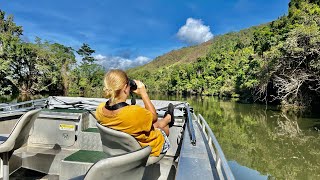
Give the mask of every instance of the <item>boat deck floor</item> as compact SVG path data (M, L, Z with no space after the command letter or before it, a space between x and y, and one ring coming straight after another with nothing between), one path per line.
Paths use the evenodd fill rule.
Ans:
M21 167L21 168L18 169L10 175L10 180L36 180L34 179L41 180L59 180L59 176L57 175L48 175L44 173L42 173L38 171L33 170Z
M164 157L162 160L157 163L146 167L145 172L143 178L143 180L172 180L175 178L176 170L176 164L173 157Z

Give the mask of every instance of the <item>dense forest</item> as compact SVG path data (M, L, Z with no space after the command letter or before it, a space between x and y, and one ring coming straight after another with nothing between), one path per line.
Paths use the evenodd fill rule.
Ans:
M222 96L239 98L242 102L260 102L281 104L285 108L304 110L311 106L315 107L320 101L320 0L291 0L288 13L274 21L269 23L253 27L237 32L233 32L217 36L213 39L201 45L188 47L173 51L156 59L150 63L127 71L131 78L140 79L147 84L149 90L154 92ZM78 50L56 43L50 42L37 38L32 42L23 41L23 28L15 24L13 17L0 10L0 95L11 94L29 94L72 95L87 95L92 92L101 93L104 68L97 64L92 55L95 51L85 42ZM82 58L81 62L76 60L76 53Z
M134 78L141 79L147 84L150 91L205 95L214 95L240 98L243 102L264 102L280 104L286 109L293 109L304 110L311 106L315 107L320 101L320 22L320 0L292 0L289 4L289 11L287 15L283 16L272 22L240 31L218 36L210 41L211 45L208 51L205 55L200 54L193 62L189 63L176 61L174 64L172 60L167 64L160 64L157 60L141 67L128 70L129 75ZM162 59L171 59L172 55Z
M63 95L84 95L88 92L91 92L101 88L102 84L101 80L104 74L104 69L99 65L95 63L95 59L91 56L95 51L87 44L83 43L83 45L77 50L65 46L61 44L44 41L37 37L33 42L27 42L22 40L23 31L22 27L15 24L12 15L6 16L5 12L0 10L0 95L11 94L22 94L31 95L38 94ZM82 58L81 62L76 63L75 52Z

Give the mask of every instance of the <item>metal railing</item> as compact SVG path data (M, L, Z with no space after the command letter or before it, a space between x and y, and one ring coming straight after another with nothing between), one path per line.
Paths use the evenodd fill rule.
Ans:
M234 180L235 179L222 150L214 134L204 118L199 114L197 120L197 121L206 137L207 138L209 147L212 153L213 157L215 161L215 165L220 179Z
M0 106L0 114L4 114L18 112L22 112L27 111L38 108L44 107L46 103L47 99L46 98L44 99L40 99L28 101L18 103L8 104Z
M196 146L196 143L195 130L194 130L192 118L189 105L185 103L184 105L185 107L185 114L187 126L189 132L191 144L194 146Z

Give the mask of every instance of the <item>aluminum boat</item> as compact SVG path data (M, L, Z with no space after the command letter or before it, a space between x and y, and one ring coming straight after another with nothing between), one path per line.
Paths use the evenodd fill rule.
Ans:
M233 175L217 140L207 122L200 114L196 115L191 105L186 102L174 101L152 100L158 114L159 120L163 117L169 103L174 104L175 109L174 113L175 119L174 126L170 128L169 138L171 146L167 153L156 157L149 157L151 147L141 148L133 136L98 125L93 113L100 102L106 102L106 99L100 98L68 97L53 97L44 99L13 104L3 104L0 108L0 150L1 158L0 177L5 180L12 179L94 179L144 179L148 180L161 179L193 180L198 179L234 179ZM143 101L138 99L135 104L143 106ZM126 101L130 104L130 100Z

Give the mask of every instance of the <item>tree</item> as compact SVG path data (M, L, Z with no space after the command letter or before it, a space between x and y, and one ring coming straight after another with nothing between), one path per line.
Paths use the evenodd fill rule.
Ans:
M69 91L70 85L73 85L73 80L78 83L71 87L74 89L84 88L89 91L102 85L101 81L104 71L102 67L94 63L95 59L91 56L95 51L91 49L89 45L84 43L80 49L76 52L82 57L82 62L80 66L75 66L76 62L73 48L56 43L52 44L37 37L34 43L28 43L21 40L20 37L22 34L22 27L15 24L13 20L13 16L8 16L6 17L4 12L0 10L0 95L12 93L16 90L20 92L20 94L36 94L44 92L50 93L67 95ZM70 72L73 67L72 73Z
M6 17L4 11L0 10L0 95L4 94L5 93L11 93L13 92L12 85L8 79L7 80L7 76L12 72L10 69L11 62L15 59L13 59L16 49L16 47L21 43L19 37L22 33L23 31L21 26L17 26L13 21L13 16L10 15Z
M55 43L50 46L50 50L52 54L52 58L56 61L56 66L57 64L60 70L59 73L61 77L63 89L64 96L65 94L66 96L69 90L70 78L70 70L71 68L76 62L75 56L71 47L67 47L63 45L56 43Z
M19 37L23 33L22 26L18 26L14 23L14 19L12 15L10 15L6 17L4 11L0 10L0 33L3 34L8 34L15 37Z
M82 58L82 62L84 63L88 63L92 64L95 60L93 56L92 58L92 53L93 53L96 51L92 49L91 48L88 44L84 43L83 44L80 48L80 49L76 51Z
M82 56L82 61L81 65L77 67L72 71L72 74L71 89L68 91L72 94L77 94L81 93L81 95L85 95L91 92L93 92L98 88L102 87L102 81L104 73L104 69L102 66L95 63L95 59L91 56L93 52L94 54L95 50L91 49L89 45L84 43L79 50L75 51L81 56Z

